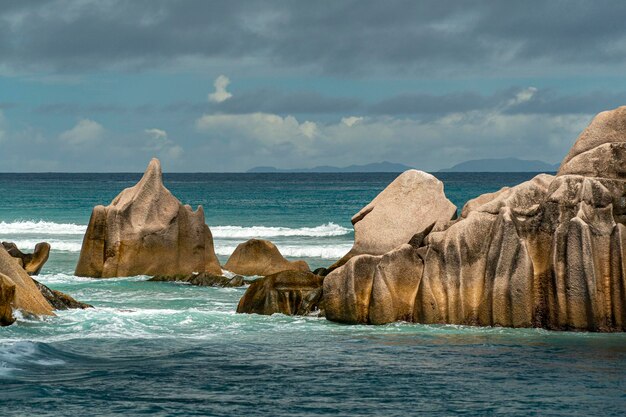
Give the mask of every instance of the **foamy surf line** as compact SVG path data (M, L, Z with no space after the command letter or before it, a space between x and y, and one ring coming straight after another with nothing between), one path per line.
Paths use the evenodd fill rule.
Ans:
M333 245L279 245L279 251L284 256L294 258L311 258L334 259L338 259L342 257L352 248L352 244L335 244ZM222 256L230 256L237 246L223 245L225 246L216 245L215 250L216 254Z
M351 230L335 223L329 222L329 223L314 227L291 228L285 227L259 226L244 227L242 226L210 226L214 238L248 238L293 237L301 236L302 237L327 237L340 236L349 234Z
M27 220L11 222L0 221L0 234L5 235L26 234L49 235L53 235L57 234L62 235L83 235L87 229L87 225L79 225L71 223L58 223L41 220L37 221Z
M313 227L292 228L275 226L252 226L248 227L228 225L224 226L210 226L214 238L254 238L290 236L315 237L329 237L346 235L351 233L351 229L330 222L325 224ZM87 225L81 225L70 223L58 223L41 220L37 221L29 220L19 220L21 221L10 222L0 221L0 235L32 234L39 235L83 235L87 229Z

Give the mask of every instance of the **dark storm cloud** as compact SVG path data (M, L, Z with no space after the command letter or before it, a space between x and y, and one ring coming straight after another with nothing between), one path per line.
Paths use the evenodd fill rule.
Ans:
M611 65L614 70L626 63L626 2L618 1L454 1L277 1L271 2L182 0L176 1L142 0L132 1L102 0L89 2L68 0L24 2L3 1L0 7L0 65L15 70L23 69L64 72L80 72L114 67L139 68L170 65L184 58L238 62L243 58L249 59L255 68L308 68L317 72L335 74L407 73L416 74L520 72L549 73L565 68L577 72Z

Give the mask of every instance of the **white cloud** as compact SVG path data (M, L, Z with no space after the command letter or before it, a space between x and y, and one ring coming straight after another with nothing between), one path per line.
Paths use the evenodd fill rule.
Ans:
M510 100L507 104L508 106L512 106L520 104L526 102L530 101L534 96L537 93L538 89L534 87L529 87L522 90L515 95L515 97Z
M341 122L348 126L349 127L351 127L357 123L361 122L363 119L363 117L360 117L353 116L349 117L345 117L341 119Z
M211 151L223 155L222 159L230 161L228 167L246 168L257 165L273 165L281 167L302 167L327 164L339 166L385 160L409 164L425 170L437 170L468 159L509 157L513 156L526 159L539 159L555 163L564 156L580 132L589 122L591 115L507 114L504 106L501 110L493 109L456 113L433 119L424 119L389 117L345 118L333 123L300 122L294 117L263 113L237 114L206 114L196 121L197 130L207 135Z
M223 75L219 75L214 82L215 92L209 94L208 96L209 100L218 103L220 103L232 97L232 94L225 90L230 83L229 78Z
M298 139L310 140L316 137L318 133L318 127L316 123L309 121L301 123L293 116L289 116L283 117L278 115L266 113L252 113L248 114L212 114L204 115L196 121L196 126L199 131L208 132L227 132L234 137L239 137L252 138L262 144L273 145L284 143L298 142Z
M182 147L176 144L168 138L168 133L164 130L156 128L144 129L144 132L150 137L150 141L145 145L144 149L149 152L159 157L174 160L180 159L184 153L184 151Z
M165 131L161 129L153 128L151 129L145 129L144 133L145 132L155 140L167 140L168 135L166 131Z
M59 137L65 143L72 145L82 145L97 142L102 136L104 132L103 126L93 120L83 119L78 122L74 127L61 133Z

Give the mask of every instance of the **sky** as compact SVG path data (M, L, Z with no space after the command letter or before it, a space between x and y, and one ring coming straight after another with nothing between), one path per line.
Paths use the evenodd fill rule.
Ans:
M159 157L166 172L241 172L255 166L302 168L324 165L344 166L384 161L401 163L431 172L471 159L513 157L559 163L594 114L626 104L626 1L469 1L365 1L329 0L312 1L96 0L0 0L0 172L142 172L151 157Z

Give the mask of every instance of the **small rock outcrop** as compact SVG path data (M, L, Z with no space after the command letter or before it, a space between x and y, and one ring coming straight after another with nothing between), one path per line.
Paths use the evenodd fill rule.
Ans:
M339 322L380 324L398 320L427 323L517 327L540 327L557 330L626 331L626 106L598 115L579 137L556 176L542 174L522 184L478 197L465 205L460 219L445 229L433 231L382 256L356 256L343 266L330 273L324 281L324 305L327 318Z
M413 236L430 228L438 230L446 227L450 221L456 217L456 206L445 197L443 183L433 176L422 171L411 169L403 173L399 176L366 206L353 216L351 221L354 226L355 236L353 248L341 259L328 269L334 269L342 265L354 256L363 254L372 255L382 255L401 245L409 242Z
M220 275L221 269L214 251L212 235L205 222L203 210L201 206L194 212L190 206L181 204L163 185L161 167L157 159L153 158L142 178L135 186L125 189L107 206L95 206L83 242L79 259L75 274L80 276L100 278L141 275L165 275L188 274L195 272L205 272Z
M283 271L290 270L309 271L309 265L304 261L300 260L291 262L284 258L276 246L270 241L259 239L251 239L243 243L239 244L224 266L225 269L234 273L249 276L257 275L262 276L271 275Z
M13 311L18 309L28 314L37 315L54 315L53 308L41 293L33 280L26 272L20 264L18 259L12 257L4 248L4 246L0 246L0 322L4 324L11 324L13 321Z
M231 278L219 275L214 275L206 273L195 273L187 275L161 276L156 276L147 280L150 282L178 282L198 286L223 287L240 287L246 284L244 277L237 275Z
M38 275L48 259L50 251L50 244L46 242L41 242L36 244L33 254L27 254L18 249L14 243L10 242L2 242L2 245L10 255L19 260L20 265L24 268L29 275Z
M253 313L267 315L278 313L289 315L307 315L319 309L322 296L322 288L324 277L303 271L284 271L253 281L240 300L237 309L237 313Z
M57 310L80 309L93 308L93 306L76 300L72 297L62 292L55 290L51 289L45 285L33 279L33 281L40 291L44 297L56 311Z

